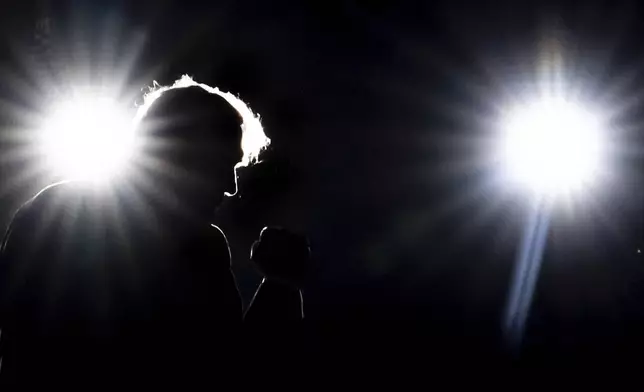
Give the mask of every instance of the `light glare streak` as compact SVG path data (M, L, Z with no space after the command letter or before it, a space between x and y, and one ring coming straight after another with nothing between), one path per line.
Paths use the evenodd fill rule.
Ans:
M508 341L512 347L516 348L520 346L534 293L537 279L540 269L545 248L550 218L550 209L546 200L538 197L532 206L522 241L512 280L508 305L506 309L504 326Z

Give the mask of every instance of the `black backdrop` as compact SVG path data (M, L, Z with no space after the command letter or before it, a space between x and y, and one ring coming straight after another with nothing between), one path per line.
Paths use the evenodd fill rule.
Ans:
M314 254L314 270L305 293L311 347L362 352L415 349L460 357L466 355L499 353L500 324L512 266L526 214L526 200L492 181L493 168L484 160L493 138L493 120L498 107L535 81L539 55L552 44L564 50L566 75L584 96L603 102L616 112L614 135L620 146L611 183L574 205L556 208L543 269L528 330L528 344L539 353L583 347L612 348L639 325L641 202L639 163L641 91L641 9L634 3L515 4L511 2L450 2L446 4L353 1L308 5L285 2L222 1L213 6L189 1L37 2L21 1L1 15L3 28L0 70L4 135L25 126L31 113L38 112L48 88L71 77L92 81L122 79L124 100L135 101L153 80L168 84L185 72L202 81L239 94L261 115L272 145L261 164L242 171L241 196L228 201L218 213L218 222L228 234L243 294L248 299L259 278L247 261L249 246L263 225L282 225L309 234ZM14 208L52 179L42 176L20 181L34 163L13 157L20 144L8 137L1 138L0 221L5 226Z

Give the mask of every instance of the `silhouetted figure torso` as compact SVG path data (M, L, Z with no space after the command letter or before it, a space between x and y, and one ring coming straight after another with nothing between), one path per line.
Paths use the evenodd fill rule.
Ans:
M12 223L2 261L3 298L6 304L3 316L3 373L26 372L24 376L45 375L52 377L86 377L106 369L111 373L134 371L137 378L146 373L160 379L173 377L182 373L197 377L199 363L211 368L220 361L230 362L242 318L241 303L230 267L229 251L225 237L217 228L134 211L128 211L127 192L98 190L82 184L69 183L48 188L21 209Z

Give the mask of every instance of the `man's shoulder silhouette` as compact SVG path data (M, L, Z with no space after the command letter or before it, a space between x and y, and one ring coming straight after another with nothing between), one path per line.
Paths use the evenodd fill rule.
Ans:
M172 227L172 222L162 222L146 202L120 190L79 182L69 182L47 187L22 206L15 215L3 242L1 266L4 296L13 290L12 298L38 298L38 307L50 306L46 302L58 295L62 296L61 304L71 304L77 309L79 302L87 301L85 314L100 313L100 301L104 299L107 307L122 309L124 301L158 301L158 296L165 296L168 303L180 301L181 295L207 297L208 292L195 293L193 287L202 286L202 290L212 290L230 276L230 254L226 237L218 227L206 224L187 233L184 227Z
M12 232L18 228L28 224L38 224L34 220L43 220L47 217L51 218L53 213L64 213L69 211L70 207L78 207L80 201L90 201L97 196L97 192L92 192L92 188L87 184L79 182L61 182L46 187L22 205L14 215L9 227L9 232Z
M69 181L48 186L20 207L13 217L5 236L4 245L10 248L12 243L19 242L26 236L29 241L36 241L29 246L32 250L54 242L59 246L79 244L81 238L91 242L80 243L86 247L92 243L92 239L114 240L113 236L127 242L113 245L129 247L133 250L143 247L150 241L155 240L154 247L178 247L177 251L184 252L190 246L196 247L190 253L195 256L195 251L206 252L218 256L220 265L230 267L230 257L228 243L223 231L215 225L200 224L198 229L182 225L153 208L150 202L130 189L116 186L101 186L89 182ZM76 237L71 243L67 241L60 242L60 236Z
M4 264L25 257L33 258L45 256L51 260L59 255L59 250L78 243L80 233L87 235L90 231L90 227L97 227L98 222L91 222L91 217L96 218L104 213L107 208L108 199L88 184L77 182L65 182L48 186L21 206L14 215L3 240L2 255ZM71 242L58 242L69 234Z

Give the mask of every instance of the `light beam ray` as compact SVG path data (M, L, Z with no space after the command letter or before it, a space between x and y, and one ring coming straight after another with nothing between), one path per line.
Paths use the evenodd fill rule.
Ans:
M509 343L515 350L520 346L529 312L541 264L546 242L550 217L550 210L546 200L540 198L535 201L530 213L516 264L516 268L513 276L508 304L505 315L505 332Z

